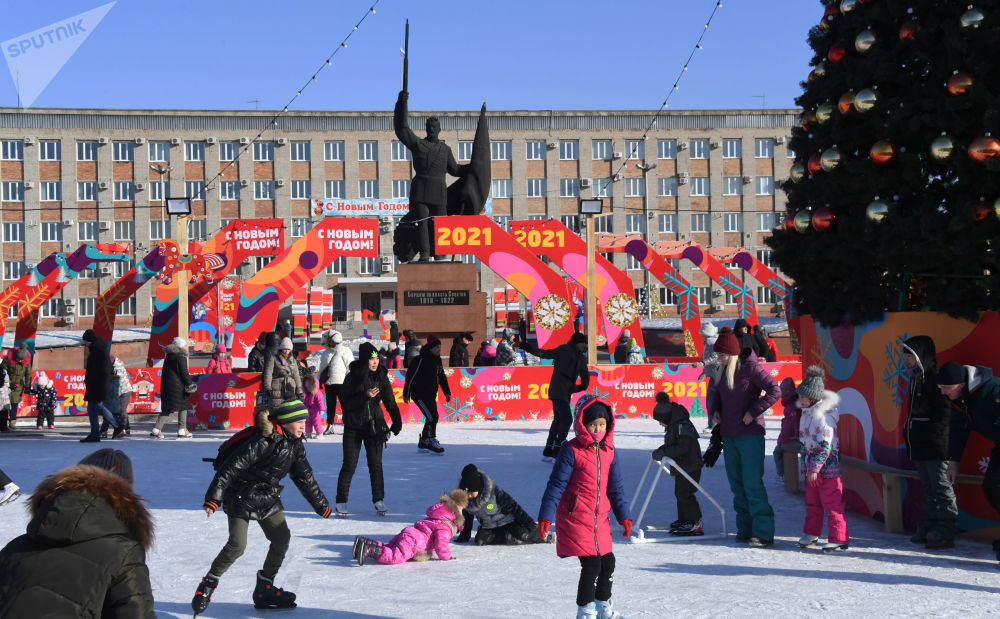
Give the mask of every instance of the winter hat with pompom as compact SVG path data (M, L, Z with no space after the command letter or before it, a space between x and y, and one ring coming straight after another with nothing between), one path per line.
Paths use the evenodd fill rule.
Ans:
M799 385L797 392L800 396L814 401L818 401L822 399L825 388L824 383L825 372L822 368L816 365L808 366L807 375Z
M717 353L721 354L736 355L740 355L740 345L736 336L729 327L723 327L719 332L718 337L713 346L713 350Z

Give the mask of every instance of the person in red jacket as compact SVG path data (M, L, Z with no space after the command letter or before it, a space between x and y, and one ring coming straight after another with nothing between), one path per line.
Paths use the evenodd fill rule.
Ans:
M581 564L581 573L577 594L578 618L614 617L610 599L615 564L609 512L613 510L618 521L624 528L624 537L630 537L632 522L623 481L613 442L614 417L610 404L604 399L591 395L584 395L577 401L575 419L576 437L561 446L542 500L538 522L539 534L543 540L547 537L551 524L555 520L557 529L556 549L559 557L578 556Z
M219 344L215 346L214 352L206 370L206 374L223 373L232 373L231 359L228 353L227 348L224 344Z

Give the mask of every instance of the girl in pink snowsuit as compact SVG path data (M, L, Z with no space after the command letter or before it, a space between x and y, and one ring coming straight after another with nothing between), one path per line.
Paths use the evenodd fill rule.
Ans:
M309 438L317 438L323 434L323 427L322 416L326 409L326 404L323 394L319 390L317 379L314 376L310 375L303 380L305 394L303 398L303 403L306 407L308 411L306 433Z
M450 539L463 527L464 521L462 511L468 504L468 498L465 490L455 489L450 494L441 496L439 502L428 508L426 512L427 518L417 521L414 525L406 527L390 541L386 544L363 537L357 537L354 546L354 558L363 566L367 558L373 558L384 564L399 564L409 560L422 561L430 559L432 551L442 562L452 559L449 544Z

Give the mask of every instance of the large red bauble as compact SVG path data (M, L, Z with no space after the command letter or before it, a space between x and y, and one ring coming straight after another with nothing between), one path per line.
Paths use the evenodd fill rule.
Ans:
M838 102L838 110L842 115L846 115L853 107L855 93L849 92L841 96Z
M841 14L839 10L835 5L830 5L826 7L824 14L824 19L832 19L837 17Z
M785 224L785 229L790 232L795 231L795 224L793 216L786 215Z
M811 174L815 174L822 169L822 161L820 153L814 153L808 160L807 164L807 168Z
M823 207L816 210L812 216L811 222L814 229L819 232L824 232L830 228L835 219L835 214L828 208Z
M994 211L989 205L984 202L979 202L974 205L973 212L974 221L983 221Z
M988 159L1000 156L1000 141L990 136L983 136L974 139L969 145L968 152L970 158L977 162L983 162Z
M915 21L910 21L903 24L899 32L899 38L902 40L915 40L920 30L920 25Z
M974 80L971 74L964 72L958 72L948 79L946 86L949 93L956 96L963 95L967 93L974 83Z
M835 43L830 49L828 53L828 59L833 63L837 63L844 59L847 54L847 47L841 43Z
M870 150L870 158L875 164L882 165L886 164L894 157L895 151L893 144L888 140L880 140L873 145Z

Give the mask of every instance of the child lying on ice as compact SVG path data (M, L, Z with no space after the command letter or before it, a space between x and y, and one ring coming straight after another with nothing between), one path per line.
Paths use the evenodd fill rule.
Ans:
M440 560L446 561L452 558L449 546L450 539L463 527L464 521L462 510L468 506L468 498L465 490L457 489L448 494L440 496L439 502L427 509L426 518L406 527L389 542L384 543L360 536L356 537L353 549L353 555L360 565L364 565L367 559L374 559L383 564L399 564L409 560L424 561L430 559L433 550Z

